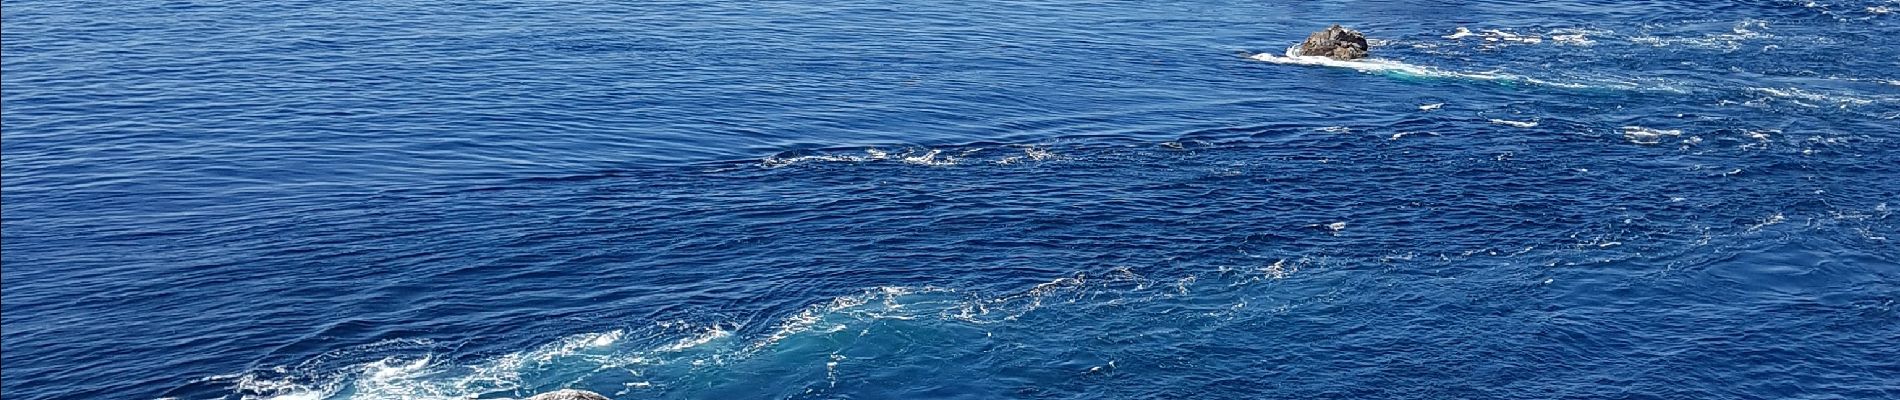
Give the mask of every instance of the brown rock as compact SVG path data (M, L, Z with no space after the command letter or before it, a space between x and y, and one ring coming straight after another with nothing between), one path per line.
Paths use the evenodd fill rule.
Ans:
M1300 46L1299 55L1308 56L1322 56L1345 60L1350 60L1364 58L1368 55L1369 45L1364 35L1357 31L1345 28L1339 25L1334 25L1326 29L1310 35Z

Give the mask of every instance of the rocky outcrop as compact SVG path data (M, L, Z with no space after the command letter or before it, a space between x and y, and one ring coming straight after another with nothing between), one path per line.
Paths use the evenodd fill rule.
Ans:
M1300 46L1298 54L1304 56L1321 56L1344 60L1352 60L1368 57L1369 45L1364 35L1357 31L1345 28L1339 25L1334 25L1326 29L1310 35Z
M528 400L609 400L609 399L597 393L582 390L565 389L541 394L529 398Z

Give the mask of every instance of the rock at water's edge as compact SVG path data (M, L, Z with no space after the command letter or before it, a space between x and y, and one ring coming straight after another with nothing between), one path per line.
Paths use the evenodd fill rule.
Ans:
M1364 58L1368 55L1369 45L1364 35L1357 31L1345 28L1339 25L1334 25L1326 29L1310 35L1301 45L1298 54L1304 56L1322 56L1345 60L1350 60Z
M540 394L527 399L529 400L609 400L608 398L593 392L569 389L558 390L558 391Z

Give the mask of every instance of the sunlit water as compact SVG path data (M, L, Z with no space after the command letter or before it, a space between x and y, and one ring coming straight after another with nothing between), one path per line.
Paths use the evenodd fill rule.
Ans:
M621 399L1374 398L1900 398L1900 217L1900 3L1891 0L1250 4L1226 2L883 1L803 2L258 2L4 1L4 272L3 397L10 399L504 399L575 387ZM1286 56L1288 45L1335 22L1374 37L1374 59L1350 62Z

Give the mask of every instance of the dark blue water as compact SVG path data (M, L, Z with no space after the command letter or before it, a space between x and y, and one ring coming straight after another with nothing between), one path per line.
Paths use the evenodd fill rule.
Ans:
M1252 4L1239 2L892 1L624 2L572 1L4 1L4 17L3 386L5 399L501 399L576 387L622 399L1383 398L1876 399L1900 395L1900 38L1900 3L1888 0ZM1367 31L1377 60L1342 64L1275 57L1307 34L1334 22Z

